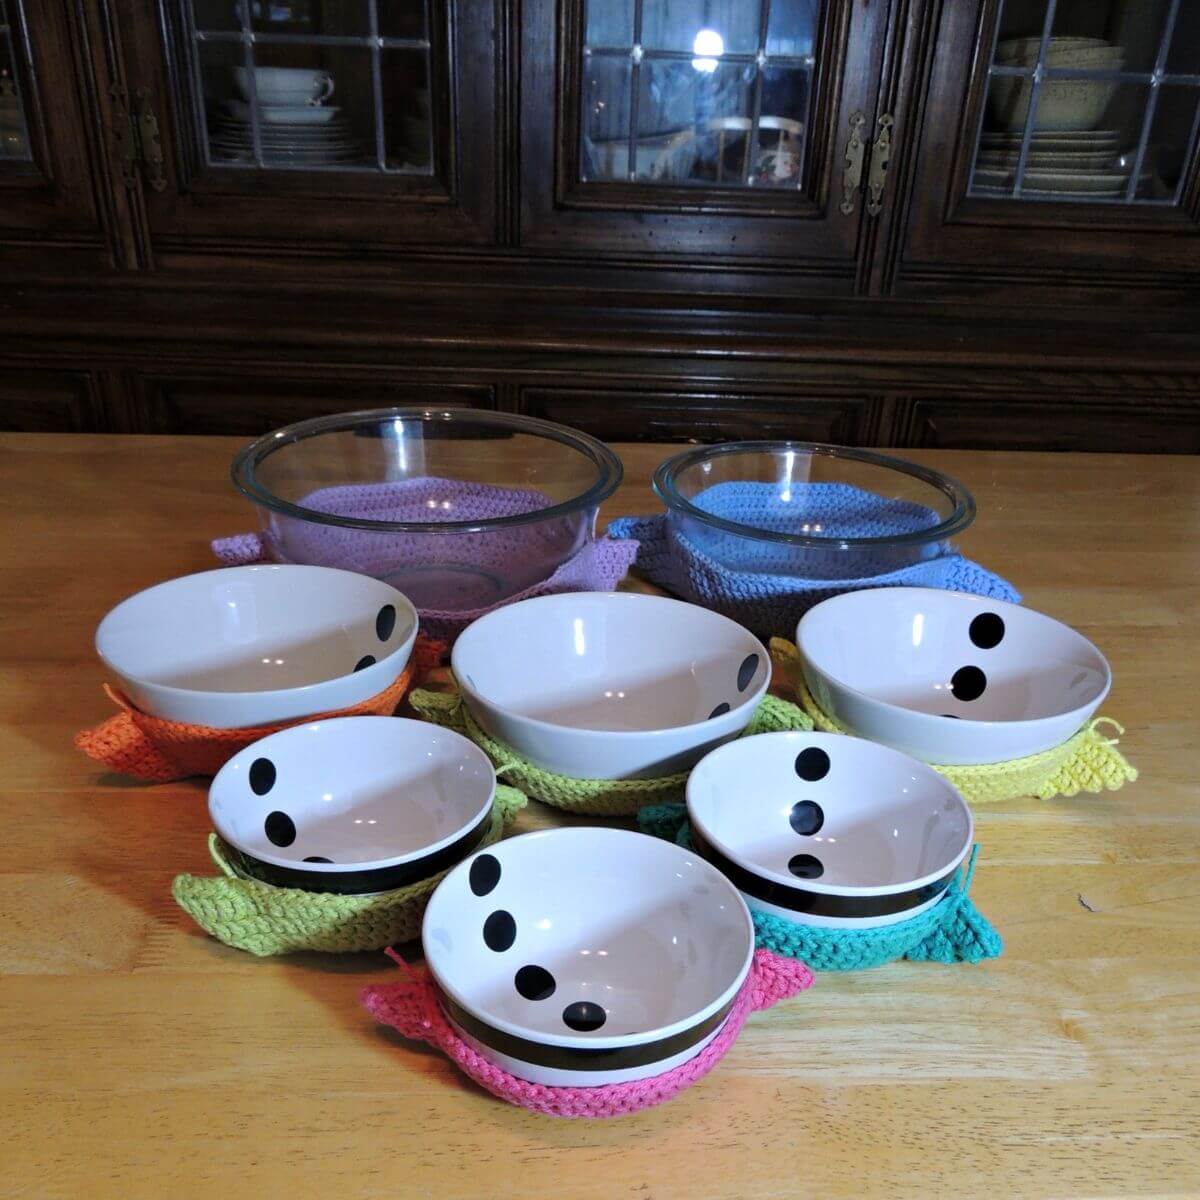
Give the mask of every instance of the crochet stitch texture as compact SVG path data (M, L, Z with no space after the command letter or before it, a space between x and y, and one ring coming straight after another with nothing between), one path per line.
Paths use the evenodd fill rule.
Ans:
M1038 754L998 763L975 765L931 765L952 782L970 803L978 803L1034 796L1043 800L1118 789L1138 778L1138 773L1117 748L1118 738L1104 736L1103 727L1110 726L1122 735L1125 729L1110 717L1096 717L1063 744ZM819 730L832 733L847 732L819 708L804 682L795 645L778 638L770 640L772 659L794 686L802 706Z
M399 889L372 895L336 895L275 886L239 877L225 855L222 840L213 832L208 841L210 855L222 874L216 877L181 874L174 879L171 892L178 904L209 934L227 945L263 957L304 950L334 953L375 950L417 938L428 899L447 871ZM491 824L479 847L497 842L526 804L526 797L515 788L497 784Z
M221 729L166 720L139 711L125 696L106 684L105 691L121 711L97 726L77 733L73 742L83 753L115 772L147 782L172 782L194 775L213 775L234 755L257 740L291 726L337 716L368 715L392 715L412 683L419 682L444 654L445 644L419 635L408 664L394 683L373 697L344 709L307 716L267 726Z
M1002 938L970 900L969 893L978 847L974 848L967 865L937 904L908 920L891 925L867 928L832 928L807 925L751 909L758 947L785 956L800 959L816 971L845 971L870 969L898 959L946 963L979 962L1002 954ZM649 805L637 815L642 831L690 847L690 828L685 804Z
M507 1102L544 1115L568 1118L608 1118L631 1114L665 1102L709 1073L735 1042L749 1014L795 996L812 985L813 976L805 964L756 949L750 973L718 1035L696 1057L660 1075L624 1083L584 1087L542 1085L517 1078L491 1063L463 1040L446 1019L427 974L402 966L409 977L403 982L369 987L362 992L363 1003L380 1022L390 1026L406 1037L436 1046L465 1074L490 1093Z
M529 796L551 806L577 814L609 817L635 815L643 805L678 800L683 796L689 772L685 771L658 778L635 780L575 779L536 766L505 744L491 737L476 723L458 692L437 692L417 688L408 699L414 710L424 718L462 733L485 751L497 769ZM812 729L811 719L793 703L769 694L763 697L742 737L765 732Z

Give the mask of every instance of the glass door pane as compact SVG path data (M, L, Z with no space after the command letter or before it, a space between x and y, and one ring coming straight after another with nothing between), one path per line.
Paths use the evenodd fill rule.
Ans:
M988 71L986 101L977 135L969 193L977 197L1109 205L1124 204L1170 206L1179 204L1187 166L1196 144L1200 101L1200 0L1003 0Z
M797 188L801 187L813 92L814 48L823 0L588 0L585 9L581 109L580 177L582 181L627 181L646 185Z
M197 90L197 110L203 122L202 142L209 166L253 170L329 171L400 175L433 175L434 167L430 97L429 17L424 0L189 0L187 18Z
M28 132L16 68L16 59L12 33L4 2L0 0L0 161L30 161L31 157Z

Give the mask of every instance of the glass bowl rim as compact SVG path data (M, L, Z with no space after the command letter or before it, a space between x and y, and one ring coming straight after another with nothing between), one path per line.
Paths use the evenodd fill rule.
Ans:
M623 479L623 463L605 443L571 427L523 415L486 409L398 406L378 409L364 409L301 420L260 436L237 453L230 468L235 487L255 504L311 523L384 533L465 534L517 527L560 517L598 505L613 494ZM276 450L321 434L351 429L366 422L400 418L423 421L463 422L465 418L483 425L541 436L572 448L591 461L599 478L582 494L550 507L502 517L450 522L384 521L325 513L288 501L265 489L255 477L255 468Z
M943 473L910 461L866 450L821 443L782 439L755 441L751 440L696 447L665 460L655 470L652 483L654 492L669 510L675 510L715 528L741 537L800 548L849 550L887 546L921 545L951 537L967 528L976 517L976 504L970 491L955 479ZM954 512L931 529L886 536L839 538L780 533L724 519L693 505L678 492L674 480L682 470L714 457L742 453L772 453L780 451L792 451L829 458L850 460L890 470L916 478L938 490L954 503Z

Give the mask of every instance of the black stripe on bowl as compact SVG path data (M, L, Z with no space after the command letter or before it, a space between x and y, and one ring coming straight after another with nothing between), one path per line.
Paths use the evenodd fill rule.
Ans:
M492 824L492 812L490 808L478 823L456 841L431 854L396 865L371 869L318 872L266 863L227 843L228 859L237 872L245 877L274 886L294 888L315 892L348 895L377 893L404 887L428 878L458 863L477 847Z
M517 1036L496 1028L473 1015L456 1002L434 983L435 988L446 1015L462 1030L490 1049L531 1065L564 1070L601 1072L633 1069L671 1058L702 1042L724 1022L737 998L737 993L715 1013L688 1029L656 1041L613 1047L569 1047L547 1044Z
M954 877L957 867L935 881L909 891L869 896L849 896L815 892L783 884L763 877L735 863L705 839L693 823L691 830L691 840L695 850L746 895L793 912L824 917L859 919L897 914L922 905L945 891Z

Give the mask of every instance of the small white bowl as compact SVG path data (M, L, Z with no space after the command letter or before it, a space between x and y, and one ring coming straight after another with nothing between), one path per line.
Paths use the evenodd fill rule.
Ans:
M711 748L743 732L770 682L770 662L762 644L740 625L714 612L677 600L641 594L596 592L544 596L497 609L470 625L453 646L452 668L472 716L486 731L539 766L570 777L610 779L656 777L687 769Z
M1039 753L1068 741L1094 714L1111 687L1111 671L1101 652L1079 633L1052 618L1018 605L945 590L897 587L865 590L834 597L812 608L798 624L797 639L806 684L819 706L847 730L940 766L998 763Z
M509 839L478 853L451 871L435 890L424 915L422 941L427 962L448 1017L468 1043L490 1061L521 1078L553 1086L595 1086L657 1075L693 1058L718 1035L751 966L755 936L747 908L736 889L698 855L663 840L620 829L577 827L546 830Z
M263 565L220 569L178 578L139 592L109 611L95 633L97 653L131 701L142 711L166 719L218 728L240 728L289 720L351 706L382 692L398 678L407 663L417 633L418 615L408 599L391 586L366 576L329 568L295 565Z
M275 885L346 894L372 893L406 886L448 869L476 848L490 826L495 787L495 773L486 755L463 736L426 722L389 717L364 716L329 719L289 728L254 742L224 765L214 778L209 793L209 811L215 830L234 852L233 865L242 875Z
M940 902L973 842L972 813L955 787L934 769L894 750L861 739L832 734L779 732L745 738L717 749L699 763L689 777L686 794L693 846L738 887L750 908L806 925L855 928L889 925L911 918Z

